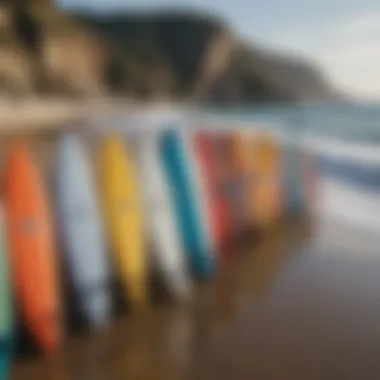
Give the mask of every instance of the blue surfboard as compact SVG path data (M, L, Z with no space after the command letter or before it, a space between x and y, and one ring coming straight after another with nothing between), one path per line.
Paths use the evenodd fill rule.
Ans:
M11 298L10 268L8 264L8 255L3 225L3 210L1 206L0 213L0 380L8 379L11 361L13 330L13 310Z
M302 167L302 152L300 147L293 144L284 143L282 147L283 165L283 171L282 175L283 179L285 195L285 208L289 214L299 214L306 208L306 192L304 186L304 181Z
M57 170L56 174L57 186L57 200L60 216L61 235L65 248L65 260L74 290L78 298L80 310L88 322L95 326L104 325L109 319L111 299L109 284L110 271L103 228L100 217L100 212L95 185L95 180L82 144L75 135L69 134L61 138L58 148Z
M183 246L188 256L188 260L195 275L201 278L207 278L213 275L214 269L214 259L210 242L208 239L207 232L203 227L204 223L200 209L201 204L197 198L197 192L196 185L191 168L190 156L188 154L184 135L180 132L175 130L163 130L160 137L160 154L164 167L175 209L176 219L178 225Z

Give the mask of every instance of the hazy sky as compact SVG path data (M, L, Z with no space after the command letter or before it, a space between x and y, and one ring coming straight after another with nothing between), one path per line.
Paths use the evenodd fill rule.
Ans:
M99 10L112 10L116 8L133 9L159 9L163 7L184 7L210 10L225 18L237 33L247 38L261 43L265 46L287 51L292 51L311 58L323 67L333 81L338 87L364 98L380 99L380 0L222 0L57 0L63 6L92 8Z

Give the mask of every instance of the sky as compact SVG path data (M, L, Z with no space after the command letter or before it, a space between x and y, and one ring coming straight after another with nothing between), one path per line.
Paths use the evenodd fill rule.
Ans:
M311 59L321 67L335 86L344 91L364 100L380 100L380 0L219 0L57 0L64 7L89 9L104 12L121 9L130 10L154 10L171 7L179 8L183 6L190 9L211 11L225 19L238 36L277 50L294 53Z

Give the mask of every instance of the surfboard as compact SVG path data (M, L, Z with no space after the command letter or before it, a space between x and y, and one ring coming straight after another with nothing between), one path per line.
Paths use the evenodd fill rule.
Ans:
M105 138L101 145L99 153L99 176L105 216L115 263L127 297L133 306L138 307L146 305L148 298L148 288L147 284L148 264L144 231L144 225L142 195L136 165L133 161L133 155L127 150L122 137L118 135L112 135Z
M247 215L247 193L246 189L247 173L247 160L241 160L243 156L241 150L239 139L236 131L224 130L219 133L215 140L215 144L217 153L222 186L221 189L228 205L228 215L231 239L235 241L239 239L246 229L248 220Z
M251 206L252 217L255 221L257 228L266 227L271 224L280 217L282 202L281 175L280 174L280 151L279 146L275 139L270 133L262 132L255 132L251 138L251 169L253 174L254 186L253 196Z
M230 244L230 224L228 212L228 206L222 193L220 190L221 183L220 172L218 168L217 156L214 147L211 133L199 130L194 134L194 144L199 165L202 177L205 181L205 185L207 201L207 211L209 216L213 238L218 251L222 252L229 248Z
M60 346L62 337L61 312L57 259L54 243L53 221L48 201L40 174L28 148L24 143L20 142L11 146L5 168L4 190L9 249L13 271L13 281L18 302L27 327L39 347L45 352L50 353L57 350Z
M110 276L109 265L103 228L100 216L100 207L96 190L94 175L82 143L78 137L73 134L68 134L59 139L56 172L56 183L57 203L59 212L61 236L64 247L64 261L66 262L71 281L79 303L79 308L86 321L96 327L105 325L110 318L111 298L109 280Z
M179 231L176 225L173 206L170 196L167 182L165 181L163 164L160 162L158 133L150 132L142 134L136 138L135 151L138 162L143 193L146 227L153 264L163 279L170 294L180 298L186 298L190 295L191 289L191 285L183 248L179 238Z
M318 191L319 177L317 169L316 171L315 158L312 153L307 150L303 145L301 148L301 157L302 161L301 170L301 178L303 191L304 195L305 205L305 210L306 214L311 214L314 207L315 202L318 195Z
M210 207L208 203L209 200L207 196L207 184L200 166L199 155L194 142L194 131L185 129L181 131L181 136L183 143L185 154L187 158L189 173L193 183L195 192L194 193L195 197L194 197L200 217L200 222L209 246L210 253L215 254L217 247L217 243L212 232L212 220L208 211Z
M213 275L214 267L214 259L211 251L212 249L202 222L202 217L197 200L197 191L194 177L191 168L191 163L189 162L188 147L183 135L180 132L173 129L165 129L160 136L160 155L165 169L166 177L170 187L170 191L175 207L176 222L180 229L181 240L187 255L191 267L194 273L201 278L208 278Z
M231 132L230 139L230 148L229 152L231 169L233 178L238 189L237 198L238 209L237 210L239 223L241 232L244 232L253 226L254 224L251 212L249 207L252 202L252 198L255 190L255 185L252 176L252 159L250 155L250 148L249 143L250 133L238 127L237 130Z
M304 168L305 162L301 147L297 144L285 142L282 146L281 152L282 162L282 177L284 188L284 206L288 214L299 214L305 210L306 204L306 193L304 180Z
M230 169L228 135L223 131L217 131L212 139L212 143L215 160L216 170L218 174L218 179L217 190L222 204L225 211L226 223L228 227L226 238L227 242L226 243L227 248L224 253L229 257L237 251L232 248L239 232L236 223L236 202L238 202L237 197L239 193L238 188L234 185L234 181Z
M230 166L229 143L229 133L225 131L219 131L213 138L213 146L215 154L218 173L220 181L218 185L218 192L225 205L229 229L229 238L231 245L236 239L238 234L237 217L236 208L237 210L238 195L239 195L237 187L235 185L234 180ZM233 250L228 250L229 252L233 252Z
M0 379L7 379L9 374L9 369L11 360L13 329L13 308L11 294L11 277L10 268L8 264L8 253L3 220L4 217L3 212L3 207L1 204L0 209Z

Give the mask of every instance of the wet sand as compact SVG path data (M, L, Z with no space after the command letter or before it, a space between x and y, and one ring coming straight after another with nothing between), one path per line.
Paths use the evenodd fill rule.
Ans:
M135 315L128 314L117 319L109 331L97 334L80 331L69 339L62 358L49 362L36 358L18 360L13 372L13 380L48 379L108 380L117 379L204 379L323 380L380 379L380 362L378 358L380 345L380 256L361 254L359 249L350 255L338 249L330 252L326 246L314 248L311 244L314 231L305 220L286 224L241 252L235 261L221 267L213 283L199 285L192 304L185 306L157 303L147 314Z

